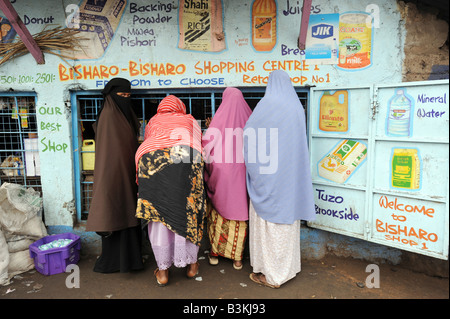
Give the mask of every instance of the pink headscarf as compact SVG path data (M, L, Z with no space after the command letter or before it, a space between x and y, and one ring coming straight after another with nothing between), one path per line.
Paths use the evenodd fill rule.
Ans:
M180 99L173 95L169 95L162 100L159 105L157 110L157 114L151 118L145 129L144 141L137 150L135 157L136 168L137 170L140 157L145 154L152 151L178 145L188 145L202 153L201 138L201 131L200 127L192 115L186 113L186 108L184 104Z
M204 176L207 188L207 193L214 207L222 217L231 220L243 221L248 220L248 199L246 185L246 170L243 155L243 129L252 112L245 100L241 91L235 88L226 88L223 94L222 102L218 110L215 114L208 129L205 133L202 140L202 144L205 154L205 169Z

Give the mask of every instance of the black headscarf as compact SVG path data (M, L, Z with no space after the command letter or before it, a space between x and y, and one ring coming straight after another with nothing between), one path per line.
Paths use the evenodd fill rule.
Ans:
M120 92L125 93L131 93L131 83L127 79L121 78L114 78L106 84L102 92L104 100L109 94L126 118L135 131L137 132L136 121L134 113L133 115L131 97L123 97L116 94ZM102 108L97 115L97 122L99 118Z

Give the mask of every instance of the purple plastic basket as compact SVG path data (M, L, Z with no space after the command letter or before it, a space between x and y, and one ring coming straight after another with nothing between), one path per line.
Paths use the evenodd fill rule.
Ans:
M71 233L64 233L44 237L38 240L29 246L30 256L34 261L36 270L45 275L51 275L65 272L67 266L71 264L75 264L79 262L81 245L80 237ZM39 250L39 246L59 239L74 239L71 243L63 247L53 248L43 251Z

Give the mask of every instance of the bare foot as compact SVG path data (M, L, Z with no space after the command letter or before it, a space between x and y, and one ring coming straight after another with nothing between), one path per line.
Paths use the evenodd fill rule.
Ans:
M160 286L164 286L168 283L169 277L169 271L168 269L164 270L159 270L161 269L157 268L154 273L158 284Z
M242 269L243 265L242 261L239 261L237 260L233 262L233 268L237 270L238 270Z
M192 278L196 276L198 273L199 268L199 264L197 261L196 263L190 264L189 264L186 275L187 275L188 278Z

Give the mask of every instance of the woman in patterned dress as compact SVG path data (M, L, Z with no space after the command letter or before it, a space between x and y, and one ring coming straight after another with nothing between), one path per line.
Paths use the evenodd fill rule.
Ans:
M144 140L135 155L138 183L138 198L136 216L148 222L149 237L158 268L154 272L157 282L161 286L167 285L169 278L169 268L173 265L180 268L187 267L186 277L193 278L198 272L197 256L203 234L206 206L203 177L204 164L202 159L201 130L195 119L190 115L186 113L186 108L182 101L173 95L169 95L162 100L158 107L157 114L151 119L146 127Z
M242 148L243 142L243 129L251 113L251 109L246 102L241 91L232 87L225 89L222 98L222 102L203 137L202 142L205 152L205 180L207 192L210 202L208 206L208 233L211 245L211 251L209 257L210 264L218 265L218 255L233 260L233 267L238 270L242 269L243 252L247 235L248 205L248 196L246 186L245 164L243 158Z

